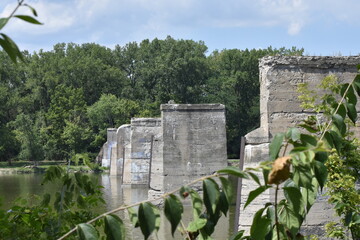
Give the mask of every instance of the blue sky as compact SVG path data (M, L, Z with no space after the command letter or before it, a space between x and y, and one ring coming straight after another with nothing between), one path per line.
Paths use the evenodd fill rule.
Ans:
M139 42L145 39L164 38L169 35L176 39L191 39L197 41L204 41L209 48L208 53L216 49L220 50L236 48L241 49L250 48L285 47L289 48L293 46L305 48L305 54L310 55L334 56L341 55L360 55L360 0L355 0L27 0L26 2L37 10L42 26L28 24L19 20L12 20L2 31L16 41L22 50L37 51L41 49L50 50L54 44L62 42L86 43L93 42L112 48L118 44L122 46L129 42ZM8 16L15 6L18 0L0 0L0 17ZM23 8L19 13L31 13L28 9Z

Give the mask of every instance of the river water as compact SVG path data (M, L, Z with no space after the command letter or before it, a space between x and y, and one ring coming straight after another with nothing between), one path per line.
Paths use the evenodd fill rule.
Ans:
M0 174L0 189L1 209L8 209L18 197L23 197L27 199L31 202L34 198L33 195L41 195L46 192L51 193L58 191L58 186L55 184L51 184L41 185L43 174ZM107 174L89 174L93 179L103 186L103 196L106 202L106 206L102 209L99 209L102 213L118 207L124 204L128 205L134 203L147 199L148 194L148 190L147 186L141 185L121 185L121 177L111 176ZM234 211L234 207L232 207L227 218L223 216L218 223L213 238L222 240L226 239L231 235L233 227L235 214ZM128 239L143 239L139 228L134 229L128 220L128 216L127 212L119 212L118 214L125 222ZM162 240L173 239L170 232L171 227L162 213L159 233L152 238ZM183 219L186 226L191 220L192 213L190 206L184 206L185 210L183 215ZM181 235L178 232L174 239L183 239Z

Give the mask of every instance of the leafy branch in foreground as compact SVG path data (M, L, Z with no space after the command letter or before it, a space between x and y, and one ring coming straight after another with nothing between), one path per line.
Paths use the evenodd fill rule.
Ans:
M0 30L2 30L10 20L12 18L17 18L26 22L33 24L37 24L41 25L43 23L41 23L34 17L37 17L37 13L35 9L29 5L25 3L24 4L24 0L18 0L18 4L9 16L4 18L0 18ZM25 61L24 60L23 56L15 42L8 36L4 33L0 33L0 45L5 51L14 63L16 63L18 58L23 61ZM25 15L19 15L15 14L20 7L26 7L30 9L32 13L33 16Z

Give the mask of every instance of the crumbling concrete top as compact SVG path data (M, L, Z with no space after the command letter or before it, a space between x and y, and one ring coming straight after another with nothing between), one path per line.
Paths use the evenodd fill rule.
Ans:
M289 67L294 66L300 66L300 65L309 67L322 68L330 68L344 66L355 66L359 64L360 60L360 56L339 56L335 57L331 56L267 56L260 59L259 66L266 66L285 65Z
M161 118L132 118L131 121L131 126L160 126L161 124Z
M225 106L222 104L161 104L160 108L162 112L163 111L207 111L223 111L225 110Z

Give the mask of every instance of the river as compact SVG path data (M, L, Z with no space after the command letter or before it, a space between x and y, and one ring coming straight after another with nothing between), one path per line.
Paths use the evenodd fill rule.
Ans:
M42 195L44 192L55 193L58 189L56 184L51 184L41 185L43 174L0 174L0 189L1 209L8 209L18 197L23 197L31 201L32 201L34 195ZM91 178L98 181L104 188L102 189L104 198L106 202L104 209L98 209L101 211L105 212L118 207L124 204L129 204L138 202L147 199L147 194L148 190L147 186L141 185L121 185L121 178L105 174L90 174ZM234 218L234 207L232 207L228 216L228 218L222 217L217 225L213 238L223 240L228 238L233 228ZM139 228L134 229L128 221L128 216L126 212L117 213L125 222L128 239L143 239ZM153 239L158 239L163 240L172 239L170 231L171 228L168 222L162 213L162 219L159 232L157 234ZM186 225L191 219L191 208L188 206L184 206L185 210L183 215L183 219ZM183 239L178 232L174 239Z

